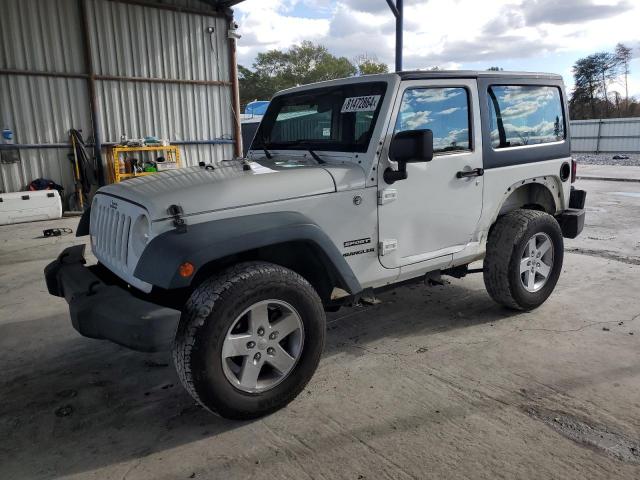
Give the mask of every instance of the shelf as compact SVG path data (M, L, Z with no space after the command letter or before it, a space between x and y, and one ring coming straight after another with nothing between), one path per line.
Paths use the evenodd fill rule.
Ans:
M116 146L112 148L120 152L125 152L148 151L176 150L179 148L174 145L169 145L167 146L137 146L139 147L133 146Z
M120 179L127 179L132 178L149 175L152 174L157 173L159 172L142 172L138 173L120 173L119 176Z
M148 175L178 169L181 167L179 146L174 145L162 146L161 144L156 146L113 146L109 155L111 165L110 169L112 173L114 182L117 183L124 180ZM176 168L169 168L161 170L157 172L121 173L119 169L121 166L120 155L126 155L130 153L137 153L139 152L164 152L167 160L166 164L174 164Z

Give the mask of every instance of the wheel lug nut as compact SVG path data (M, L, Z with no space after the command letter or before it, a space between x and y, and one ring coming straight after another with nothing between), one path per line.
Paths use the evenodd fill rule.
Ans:
M254 348L256 344L255 343L254 341L249 341L246 346L247 346L248 349L250 349Z
M254 355L254 359L255 361L259 361L261 357L261 355L259 352Z
M271 347L270 346L267 350L267 352L269 355L273 355L275 353L275 349Z
M261 327L259 327L257 331L257 334L261 336L264 334L264 329Z
M278 336L278 332L276 331L274 332L273 332L269 335L269 339L273 340L277 338Z

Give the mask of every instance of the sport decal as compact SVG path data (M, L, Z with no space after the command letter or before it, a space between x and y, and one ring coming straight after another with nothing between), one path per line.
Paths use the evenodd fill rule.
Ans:
M347 241L343 244L345 248L355 246L367 244L371 243L371 237L366 237L368 238L364 238Z

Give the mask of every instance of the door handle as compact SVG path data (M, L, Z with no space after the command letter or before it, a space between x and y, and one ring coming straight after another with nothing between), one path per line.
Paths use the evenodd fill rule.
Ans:
M457 178L466 178L482 176L484 175L484 169L482 168L477 168L467 171L458 171L456 175Z

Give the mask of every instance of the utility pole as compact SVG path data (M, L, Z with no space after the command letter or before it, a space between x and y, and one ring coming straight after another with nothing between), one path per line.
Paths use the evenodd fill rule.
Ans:
M403 0L395 0L395 5L392 0L386 0L388 5L396 19L396 37L395 60L395 70L398 72L402 71L403 35Z

